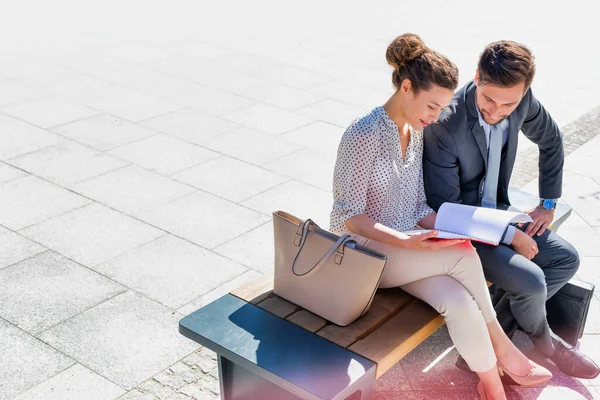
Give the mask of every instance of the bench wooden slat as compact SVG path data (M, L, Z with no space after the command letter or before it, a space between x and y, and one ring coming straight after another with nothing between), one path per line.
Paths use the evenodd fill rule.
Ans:
M299 308L298 306L286 300L274 295L258 303L257 306L283 319L295 313Z
M326 326L328 323L328 321L306 310L301 309L288 317L286 319L296 325L301 327L306 330L314 333Z
M375 296L368 312L364 315L346 327L342 327L332 324L326 326L316 333L320 336L345 348L349 346L360 338L364 337L377 328L410 302L415 298L398 288L379 290Z
M255 305L266 299L272 295L273 285L273 275L265 275L247 283L236 289L230 291L230 294L239 298L247 302Z
M380 376L445 323L443 317L427 304L415 298L410 304L371 334L351 345L348 349L377 363L377 370L376 377Z

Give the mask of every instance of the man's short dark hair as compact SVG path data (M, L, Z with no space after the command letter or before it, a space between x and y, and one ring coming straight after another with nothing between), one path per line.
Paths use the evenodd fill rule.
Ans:
M479 84L485 84L487 83L503 87L512 87L522 82L525 84L525 91L531 86L535 72L535 64L534 57L529 48L522 44L512 41L498 41L488 45L484 50L480 56L478 67Z

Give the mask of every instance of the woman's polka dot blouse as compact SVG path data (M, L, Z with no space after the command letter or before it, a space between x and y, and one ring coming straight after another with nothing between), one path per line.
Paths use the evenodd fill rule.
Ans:
M397 125L391 119L383 107L377 107L367 115L353 121L343 135L338 150L333 179L333 192L334 202L330 222L330 229L334 232L348 232L344 222L355 215L364 214L382 224L399 231L411 230L426 214L434 212L427 204L424 189L422 167L423 141L422 132L412 131L404 162L401 156L400 139Z

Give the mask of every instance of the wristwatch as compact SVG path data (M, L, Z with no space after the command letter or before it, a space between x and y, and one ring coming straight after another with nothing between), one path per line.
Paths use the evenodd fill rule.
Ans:
M557 203L557 199L540 199L540 201L539 206L543 207L546 210L554 210L556 207Z

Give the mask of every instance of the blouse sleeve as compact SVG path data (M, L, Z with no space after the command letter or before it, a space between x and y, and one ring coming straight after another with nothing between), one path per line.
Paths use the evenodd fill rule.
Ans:
M346 229L344 223L352 217L364 213L367 200L367 193L374 162L378 155L378 151L380 146L377 133L372 128L362 127L358 124L350 126L343 135L338 150L337 158L334 170L333 185L333 193L334 201L332 213L332 224L331 229L335 231Z

